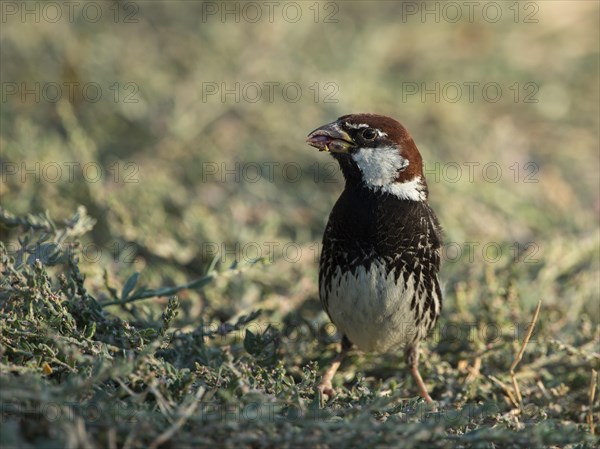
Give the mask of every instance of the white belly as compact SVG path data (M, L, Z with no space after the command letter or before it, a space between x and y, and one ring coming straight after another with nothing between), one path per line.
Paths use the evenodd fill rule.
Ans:
M423 294L419 291L415 291L416 282L412 273L405 286L400 275L397 283L394 271L387 274L382 263L373 263L368 271L363 267L359 267L355 274L348 272L342 273L339 268L334 274L329 285L321 287L321 296L327 298L329 315L339 331L360 349L366 351L386 352L398 349L405 344L425 335L427 322L422 322L419 328L415 327L416 314L423 308L423 301L417 301L415 309L411 310L411 300L415 294Z

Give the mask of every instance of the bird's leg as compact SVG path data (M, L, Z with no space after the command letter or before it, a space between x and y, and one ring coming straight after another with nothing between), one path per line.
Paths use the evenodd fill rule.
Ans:
M341 346L341 350L325 372L323 376L322 380L318 387L322 394L331 397L335 396L335 391L333 390L332 383L333 378L340 366L342 361L352 345L345 335L344 335L342 339Z
M427 403L432 403L433 401L428 393L424 382L420 374L418 369L419 359L419 351L418 342L416 342L411 344L406 348L405 353L405 359L408 366L411 374L416 383L419 390L420 395L424 398Z

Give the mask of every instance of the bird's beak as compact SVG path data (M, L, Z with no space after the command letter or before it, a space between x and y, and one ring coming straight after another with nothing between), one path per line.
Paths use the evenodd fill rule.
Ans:
M351 137L343 130L342 130L337 122L333 122L316 129L309 134L306 142L310 145L322 151L328 151L334 153L348 153L350 148L354 148L355 144Z

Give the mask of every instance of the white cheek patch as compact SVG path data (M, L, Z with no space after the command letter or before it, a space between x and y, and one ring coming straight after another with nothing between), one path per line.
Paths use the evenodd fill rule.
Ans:
M407 199L419 201L426 199L421 177L417 177L411 181L403 182L396 182L399 171L405 168L409 165L409 161L400 155L398 148L391 146L377 149L369 148L360 148L352 157L360 169L364 181L367 186L373 189L378 190L392 194L402 199Z
M404 199L418 201L424 201L427 199L424 187L420 176L418 176L411 181L403 182L396 182L386 186L382 187L382 191L392 194L401 199Z
M361 148L355 153L352 156L362 173L364 181L370 186L381 187L393 183L397 177L400 170L408 166L408 160L402 157L397 148L391 146L377 149L369 148Z

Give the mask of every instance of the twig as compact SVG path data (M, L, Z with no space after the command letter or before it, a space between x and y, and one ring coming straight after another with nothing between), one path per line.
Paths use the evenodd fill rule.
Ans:
M197 391L194 398L191 402L182 412L179 418L166 430L162 433L150 444L149 449L157 449L162 444L171 439L176 432L184 425L192 414L203 397L205 392L205 388L201 386Z
M524 353L526 347L531 337L534 328L538 318L541 306L542 301L541 298L538 302L533 318L528 328L527 333L519 351L512 364L510 368L510 373L515 394L518 401L518 406L521 407L522 405L522 397L521 393L516 377L515 373L515 369L521 360Z
M480 373L480 369L482 364L482 360L481 357L476 357L474 361L473 366L467 366L468 374L464 380L464 383L470 383L477 379L479 377Z
M232 268L220 273L214 271L200 278L181 285L170 287L165 287L157 289L145 289L134 292L132 295L123 300L116 300L100 303L101 307L105 307L113 305L120 305L154 297L174 296L174 295L182 290L191 289L197 289L203 287L211 282L218 277L223 277L227 275L239 274L258 262L263 262L265 259L258 259L247 263L246 266Z
M503 389L507 396L514 406L518 408L520 406L519 405L511 390L508 385L503 382L494 376L490 375L486 376Z
M589 406L587 418L587 422L590 429L590 433L595 436L595 430L593 416L593 407L595 395L596 388L597 386L598 374L596 370L592 369L592 375L588 394L589 398Z

